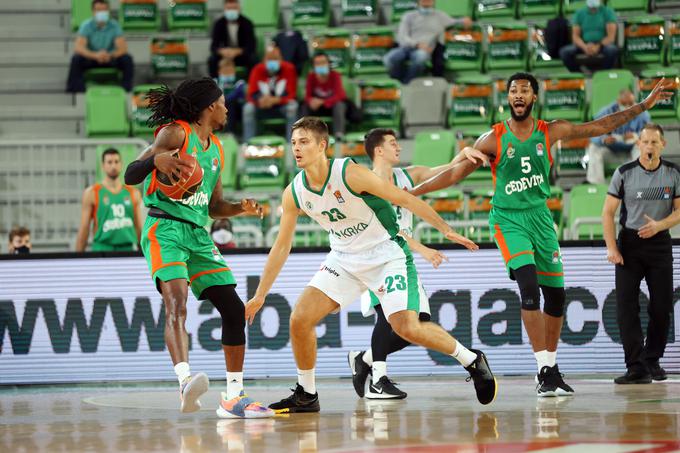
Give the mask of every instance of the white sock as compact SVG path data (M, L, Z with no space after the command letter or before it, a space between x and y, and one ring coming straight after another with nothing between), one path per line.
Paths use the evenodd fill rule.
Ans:
M316 394L315 379L315 367L309 370L305 370L297 369L298 379L298 384L302 386L305 392L312 394Z
M477 354L469 350L458 341L456 341L456 347L454 351L451 356L458 360L464 367L467 367L474 362L477 358Z
M554 367L556 364L556 359L557 351L546 351L547 366Z
M226 371L227 387L227 399L232 399L238 397L243 389L243 372L232 372Z
M372 351L373 350L369 349L363 352L362 359L367 365L371 366L373 363Z
M548 351L546 350L541 350L543 351L534 352L535 358L536 360L539 373L544 366L550 366L548 363Z
M386 361L374 361L372 364L372 383L376 385L381 377L386 376Z
M190 367L189 363L185 362L179 362L181 363L177 363L174 367L174 370L180 384L181 385L183 381L191 375L190 371Z

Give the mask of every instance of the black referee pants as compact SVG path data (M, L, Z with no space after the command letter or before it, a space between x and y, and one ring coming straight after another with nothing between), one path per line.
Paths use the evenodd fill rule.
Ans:
M635 371L644 371L646 365L657 362L664 353L668 335L673 294L672 244L670 235L668 231L661 232L648 239L639 238L636 230L623 229L618 238L618 246L624 261L624 265L616 265L615 274L617 309L617 319L624 351L627 369ZM639 304L640 284L644 277L649 290L650 299L647 309L649 318L645 345L640 318L640 308Z

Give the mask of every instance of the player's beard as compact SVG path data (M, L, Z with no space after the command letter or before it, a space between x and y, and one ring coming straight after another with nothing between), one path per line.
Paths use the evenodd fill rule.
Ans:
M116 170L114 170L107 173L107 177L113 180L117 180L120 175L120 172Z
M526 105L524 113L521 115L517 115L515 112L514 108L511 104L510 106L510 110L511 116L514 121L522 121L526 119L531 115L534 103L533 100L531 103Z

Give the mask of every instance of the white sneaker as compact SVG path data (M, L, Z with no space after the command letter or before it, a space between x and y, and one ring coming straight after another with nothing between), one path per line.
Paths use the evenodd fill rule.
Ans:
M198 398L209 390L209 380L206 374L201 372L184 380L180 387L180 393L181 405L180 409L182 413L190 413L195 412L201 409L201 404Z

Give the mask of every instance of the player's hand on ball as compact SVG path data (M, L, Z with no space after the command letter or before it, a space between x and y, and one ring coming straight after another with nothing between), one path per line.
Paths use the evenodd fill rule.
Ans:
M173 184L175 184L182 179L187 178L191 175L192 165L188 162L177 157L176 156L179 151L180 150L176 149L170 151L159 153L154 156L154 165L157 170L165 174L169 177Z
M241 206L244 213L256 215L262 219L264 212L262 206L258 202L253 199L241 199Z
M425 247L422 253L423 258L430 262L432 264L433 268L437 269L444 261L448 262L450 260L444 254L437 250L427 247Z
M662 78L655 86L653 90L650 93L642 102L645 106L647 110L651 109L659 100L665 100L669 99L673 96L673 92L665 90L671 88L673 81Z
M245 318L249 325L251 325L257 313L263 305L265 301L265 296L255 296L246 303L245 308Z
M479 246L471 240L451 230L445 233L445 238L453 242L456 242L462 245L468 249L474 251L479 249Z

